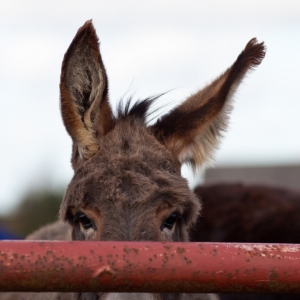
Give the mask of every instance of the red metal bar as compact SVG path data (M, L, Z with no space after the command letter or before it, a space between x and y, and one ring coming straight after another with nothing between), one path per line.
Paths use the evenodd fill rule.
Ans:
M1 241L0 246L0 291L79 291L149 292L231 292L277 292L300 293L300 245L287 245L204 243L114 242L76 242L30 241Z

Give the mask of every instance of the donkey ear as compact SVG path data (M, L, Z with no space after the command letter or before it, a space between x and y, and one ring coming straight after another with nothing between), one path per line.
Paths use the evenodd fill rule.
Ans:
M73 156L72 161L74 166L74 156L86 159L92 156L99 150L101 137L113 127L113 115L108 100L108 84L105 69L100 55L98 38L91 21L88 21L80 28L68 49L63 59L60 83L61 105L61 109L63 121L66 128L73 141Z
M188 162L195 168L212 158L214 150L218 145L219 140L222 136L222 132L226 130L228 121L229 114L231 110L231 102L233 95L246 73L254 67L260 64L265 55L265 48L264 43L260 43L254 38L248 42L244 50L238 57L234 64L229 68L218 78L198 92L190 97L184 102L152 126L155 136L178 158L181 163Z

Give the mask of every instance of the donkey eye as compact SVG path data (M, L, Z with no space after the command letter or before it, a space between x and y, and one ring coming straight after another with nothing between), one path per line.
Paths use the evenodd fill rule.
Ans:
M75 223L76 222L80 222L84 229L86 229L86 230L92 227L93 227L93 223L92 222L84 213L77 213L74 218Z
M177 220L179 216L180 215L176 212L172 213L166 220L164 220L161 226L161 230L164 230L162 229L166 228L170 230L172 229Z

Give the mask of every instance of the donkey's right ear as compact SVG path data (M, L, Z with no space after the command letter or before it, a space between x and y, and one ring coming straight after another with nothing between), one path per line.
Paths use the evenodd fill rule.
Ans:
M91 21L87 21L78 31L67 51L64 57L62 65L60 84L60 91L61 109L63 121L66 128L73 141L73 155L72 162L74 167L75 160L79 159L84 160L96 154L100 148L101 138L106 133L113 127L114 121L113 115L108 100L108 80L99 50L99 41Z

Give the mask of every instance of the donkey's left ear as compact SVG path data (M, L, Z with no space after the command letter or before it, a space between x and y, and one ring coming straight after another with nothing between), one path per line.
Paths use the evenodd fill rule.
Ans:
M100 53L98 38L91 21L88 21L79 29L64 57L62 66L60 86L61 100L61 110L64 123L67 130L73 141L73 153L72 162L74 167L75 161L79 159L82 160L87 159L92 156L99 150L101 142L101 137L111 129L113 125L113 115L108 100L108 82L107 77Z
M153 131L158 140L162 142L178 159L182 163L187 162L191 163L193 167L199 166L211 158L212 158L214 150L218 145L219 140L222 136L222 132L226 130L228 121L228 116L231 110L231 99L238 86L247 72L254 67L260 64L265 55L265 48L263 43L257 43L257 39L252 39L248 43L243 51L231 67L226 70L223 74L199 92L193 95L180 105L152 126Z

